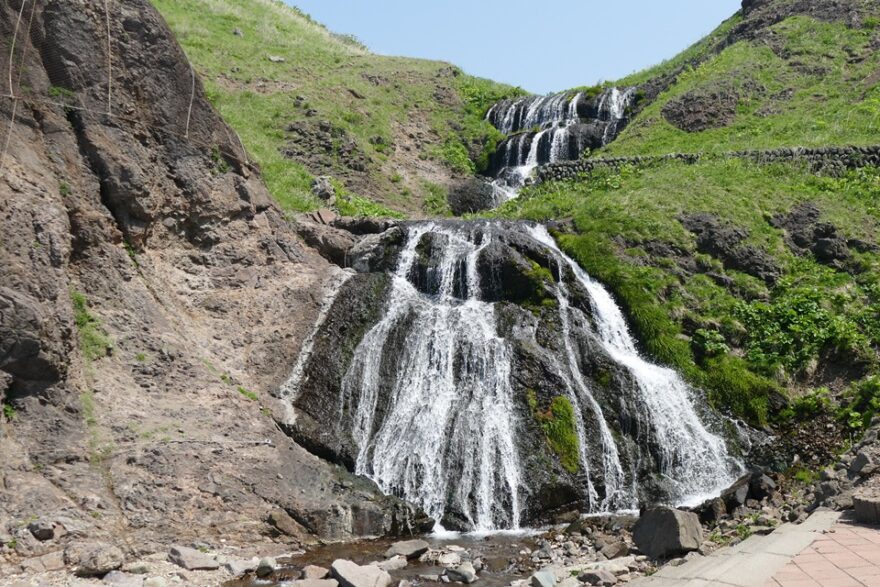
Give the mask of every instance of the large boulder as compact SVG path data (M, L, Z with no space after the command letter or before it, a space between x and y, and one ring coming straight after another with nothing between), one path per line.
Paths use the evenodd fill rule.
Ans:
M390 575L385 571L375 566L361 566L351 561L342 559L338 559L332 563L331 572L333 576L339 583L343 587L388 587L392 580Z
M182 546L172 546L169 552L168 560L173 563L187 570L215 570L219 568L219 563L215 558L210 556L195 549Z
M101 542L90 542L86 543L75 543L68 546L64 553L65 564L74 568L74 573L78 576L84 577L101 576L121 567L125 560L124 553L116 546Z
M678 555L697 550L704 539L698 515L691 512L687 512L667 507L655 507L645 511L635 526L633 532L633 538L640 551L653 558L665 558Z
M415 559L427 552L429 548L429 544L423 540L418 539L394 543L385 551L385 558L392 558L396 556L402 556L409 560Z

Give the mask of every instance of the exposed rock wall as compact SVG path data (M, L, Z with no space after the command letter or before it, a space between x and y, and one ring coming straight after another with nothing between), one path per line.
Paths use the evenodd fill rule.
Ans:
M274 532L265 521L271 510L286 510L301 526L287 540L306 539L310 533L332 539L402 530L410 511L402 502L379 495L376 487L314 457L283 434L272 420L270 391L283 382L316 316L328 276L338 270L305 245L272 202L256 170L249 167L234 134L213 110L165 23L146 0L114 1L108 57L104 3L81 0L27 2L12 57L17 101L0 97L0 140L11 134L0 173L0 391L7 417L0 418L0 536L14 536L15 549L0 546L0 562L59 548L58 542L40 543L20 522L38 515L67 528L66 541L104 537L128 551L148 551L157 543L189 539L253 542ZM0 53L0 70L9 71L9 43L24 0L0 4L0 24L5 48ZM72 307L72 291L86 304L88 316ZM112 113L107 116L107 79L111 79ZM56 95L67 107L39 98ZM187 138L181 122L190 119Z

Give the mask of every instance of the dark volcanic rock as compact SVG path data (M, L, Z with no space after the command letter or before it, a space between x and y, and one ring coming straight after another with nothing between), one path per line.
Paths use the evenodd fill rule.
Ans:
M749 233L744 229L722 221L712 214L696 214L685 216L680 219L685 228L697 236L697 249L722 261L726 267L738 270L758 278L771 285L775 283L781 275L781 271L769 254L752 246L743 244Z
M678 555L697 550L703 541L703 534L698 516L692 513L665 507L649 509L643 513L633 529L633 538L640 551L653 558L663 558Z
M880 249L875 245L856 239L847 239L832 223L820 222L821 212L815 204L807 202L796 206L787 214L777 214L770 221L771 225L785 231L785 240L790 249L797 254L802 255L812 253L818 262L843 270L858 271L850 262L852 258L851 248L859 252L875 252Z
M728 126L734 122L740 97L736 91L728 86L718 88L697 90L689 92L674 100L669 101L662 109L663 116L670 124L686 132L698 132Z
M488 181L477 178L473 178L457 185L452 188L449 193L448 200L450 208L455 215L461 215L470 213L474 213L494 208L497 204L493 187Z

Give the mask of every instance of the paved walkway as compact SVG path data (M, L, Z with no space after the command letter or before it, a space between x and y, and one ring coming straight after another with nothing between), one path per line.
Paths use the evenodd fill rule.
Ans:
M837 537L837 530L832 534L822 534L836 525L841 514L822 510L815 513L801 525L785 524L768 536L753 536L734 547L722 549L708 556L692 560L678 567L665 567L652 576L640 579L630 583L639 587L707 587L712 586L757 587L771 586L796 587L810 585L832 586L845 585L880 585L880 583L830 583L840 576L829 570L827 575L821 573L818 566L808 568L828 578L829 583L788 582L789 563L800 560L796 565L809 565L811 561L800 558L802 552L807 556L815 554L812 549L821 543L824 550L850 547L836 542L837 547L819 540L829 536ZM848 543L854 540L841 528L840 540ZM877 562L880 563L880 533L872 531L878 534ZM777 573L783 574L782 580L776 580ZM847 556L848 552L837 550ZM833 566L836 572L840 567Z
M880 587L880 530L841 521L825 534L818 536L812 544L795 557L767 583L767 587Z

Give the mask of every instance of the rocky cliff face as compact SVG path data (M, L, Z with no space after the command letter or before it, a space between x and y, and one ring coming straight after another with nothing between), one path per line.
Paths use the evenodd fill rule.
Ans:
M316 315L332 266L303 243L273 203L232 132L210 107L183 54L160 17L146 0L111 3L109 44L103 3L12 0L0 6L0 70L14 72L11 93L23 99L0 98L0 122L11 134L0 172L0 392L4 407L0 422L0 521L0 558L40 554L64 542L107 537L132 552L146 552L158 543L189 538L251 542L283 534L265 521L271 511L288 520L281 540L301 540L312 534L331 539L398 531L415 512L397 500L380 496L376 487L312 456L279 431L269 412L276 407L267 393L283 381ZM56 528L54 540L41 543L21 522L40 517Z

